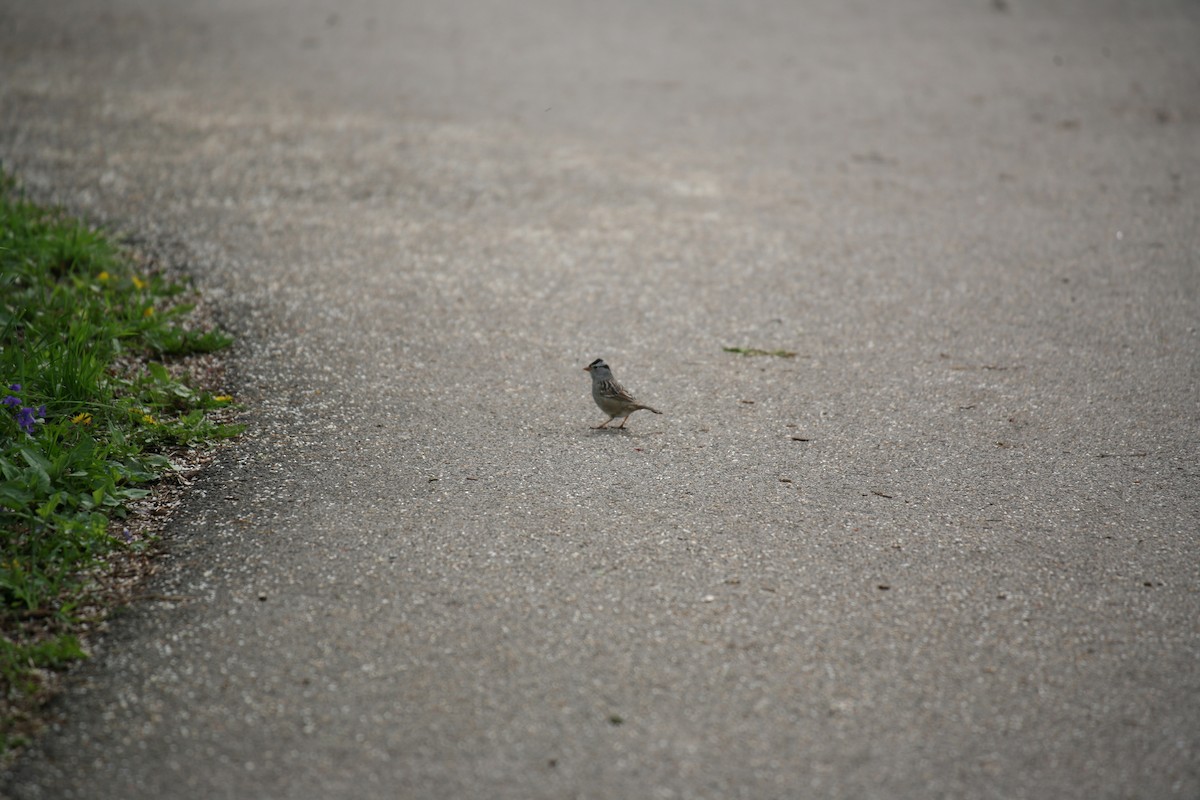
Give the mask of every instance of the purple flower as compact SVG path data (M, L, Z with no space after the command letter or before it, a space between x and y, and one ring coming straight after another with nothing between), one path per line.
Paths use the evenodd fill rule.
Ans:
M17 414L17 423L22 430L29 435L33 434L35 425L34 410L28 407L22 407Z
M43 422L46 415L46 407L43 403L36 409L22 406L17 412L16 421L19 427L27 434L33 436L36 422ZM21 405L21 399L14 394L9 394L0 400L0 404L13 408ZM13 392L21 391L22 385L13 383L9 385L9 389Z

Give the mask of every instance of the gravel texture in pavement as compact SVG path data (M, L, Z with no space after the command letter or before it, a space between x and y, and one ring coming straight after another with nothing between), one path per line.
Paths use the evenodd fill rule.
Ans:
M1187 0L950 2L382 2L0 0L0 157L32 193L176 252L239 338L229 368L252 430L210 468L176 518L155 593L181 601L144 603L122 616L55 706L56 723L0 783L12 798L335 798L1198 797L1200 780L1200 7ZM583 366L600 356L655 414L636 413L625 430L601 430Z

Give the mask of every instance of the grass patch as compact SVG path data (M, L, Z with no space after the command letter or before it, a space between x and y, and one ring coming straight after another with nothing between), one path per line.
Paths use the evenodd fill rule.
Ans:
M108 557L146 544L129 538L125 522L130 504L148 496L151 485L172 468L170 454L238 434L242 427L217 421L228 416L233 398L193 386L186 376L187 357L224 348L232 341L224 332L194 326L185 286L139 268L134 256L119 249L104 234L56 211L22 200L11 178L0 174L0 633L0 752L25 738L18 721L27 718L42 689L45 673L85 656L75 632Z
M768 350L755 348L733 347L723 347L724 352L739 354L745 356L766 356L784 358L793 358L797 356L797 352L785 350Z

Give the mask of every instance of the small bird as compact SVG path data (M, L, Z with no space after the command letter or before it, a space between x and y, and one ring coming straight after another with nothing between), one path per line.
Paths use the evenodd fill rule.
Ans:
M659 414L663 413L647 405L641 404L615 380L609 367L600 357L582 369L592 374L592 396L598 407L605 413L609 415L609 419L594 428L603 430L616 417L624 415L624 419L618 428L623 428L629 417L635 411L643 409Z

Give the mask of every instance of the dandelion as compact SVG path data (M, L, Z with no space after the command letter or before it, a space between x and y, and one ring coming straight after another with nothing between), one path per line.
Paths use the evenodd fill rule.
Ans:
M148 306L143 312L143 317L150 317L154 315L154 310L153 306Z
M214 402L227 403L233 401L233 397L229 395L218 395L213 397Z
M71 423L79 425L90 425L93 420L93 415L88 412L82 412L71 418Z
M98 274L97 279L102 282L106 282L110 280L111 276L107 271L102 271Z
M152 415L148 414L143 414L141 419L143 423L150 425L158 424L155 419Z
M144 289L146 285L145 281L144 281L134 274L131 279L134 286L139 290Z

